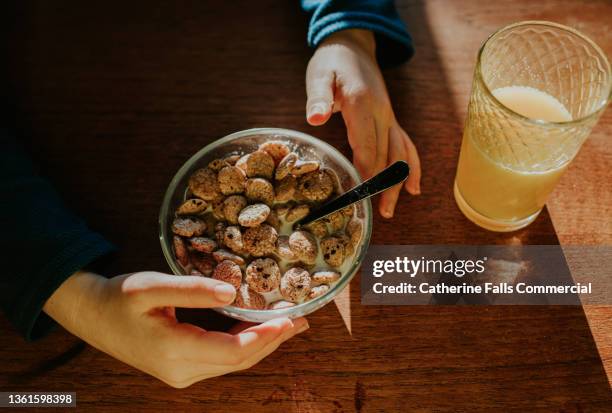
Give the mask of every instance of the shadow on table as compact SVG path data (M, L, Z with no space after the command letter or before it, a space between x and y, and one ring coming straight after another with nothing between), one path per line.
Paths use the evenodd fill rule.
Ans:
M609 400L609 386L583 311L580 307L529 307L361 306L358 274L347 289L331 304L308 317L312 327L309 332L281 347L270 363L275 364L289 353L310 354L315 345L319 359L333 358L333 366L313 370L301 365L284 368L288 374L323 382L334 381L336 386L317 388L323 398L331 391L339 399L354 399L355 409L383 407L388 410L398 410L407 405L426 409L436 406L440 408L498 406L530 408L535 405L555 410L579 410L581 403ZM435 45L424 5L416 3L400 9L410 26L418 53L409 64L386 72L388 86L393 99L396 114L419 148L424 168L424 195L414 198L403 194L395 220L385 221L376 216L372 243L433 244L437 243L506 244L557 244L558 240L546 211L528 229L508 234L496 234L478 228L465 219L455 206L452 196L452 183L461 138L462 120L457 118L449 88ZM180 310L180 317L207 328L226 330L235 322L211 311ZM328 129L318 132L321 137L336 135L331 140L348 155L346 146L336 136L344 131L340 120L333 120ZM267 372L270 367L265 361L251 373L257 378L257 371ZM302 380L297 389L309 390L308 380ZM335 381L342 376L342 386Z
M52 179L78 210L87 211L88 223L100 229L125 252L116 265L117 273L152 267L166 271L155 234L160 199L172 175L190 154L209 142L234 130L255 126L277 126L303 130L331 143L350 157L344 125L337 115L322 129L304 124L304 69L310 53L303 44L304 20L295 2L245 2L216 10L199 1L184 8L149 7L148 3L125 3L113 10L107 4L65 8L42 2L19 29L15 48L22 51L14 66L16 94L22 93L20 123L31 125L35 150ZM333 304L309 316L312 329L284 346L257 367L193 388L199 402L219 402L225 383L232 392L223 405L243 410L261 402L256 398L283 385L288 389L287 407L301 400L300 386L314 388L323 399L362 410L404 411L410 409L449 411L487 406L498 409L536 406L546 410L580 410L580 402L610 401L609 387L583 311L572 307L408 307L360 306L359 274L347 289L342 318ZM397 4L415 39L417 54L409 64L385 72L396 115L418 146L423 164L423 196L402 195L395 219L385 221L376 216L372 244L427 244L554 244L558 242L546 210L530 228L512 234L495 234L479 229L461 216L452 199L452 186L462 129L435 44L423 2ZM236 322L209 310L178 310L179 318L212 330L226 330ZM140 375L117 377L118 385L137 382L151 392L148 399L175 403L180 397L163 385ZM78 366L84 356L75 348L66 371L81 374L72 384L87 396L87 382L96 383L98 371ZM243 23L265 9L268 24L245 32ZM56 348L41 348L40 354L24 348L26 359L52 358ZM21 342L4 337L6 355L21 349ZM113 365L100 358L97 367ZM131 192L118 190L117 181ZM270 102L264 112L261 102ZM244 50L254 51L245 59ZM92 169L90 159L99 160Z
M450 399L449 406L504 406L539 406L570 411L579 410L581 401L610 400L609 384L582 307L538 307L364 306L360 305L360 287L358 274L350 285L350 305L340 305L337 310L344 322L334 321L334 327L344 324L350 335L337 335L336 340L347 341L346 357L339 353L337 362L349 364L352 370L359 371L359 379L367 388L385 385L380 375L393 377L393 397L398 408L403 405L424 406L440 405L433 398ZM418 147L423 165L423 195L414 199L404 194L394 220L375 219L372 244L402 243L407 244L557 244L558 240L546 208L534 224L523 230L507 234L492 233L477 227L464 218L454 204L452 182L459 152L463 120L457 118L450 90L432 34L433 22L428 19L425 5L421 1L399 6L402 16L408 22L417 50L415 58L407 65L386 72L387 82L397 116ZM383 400L385 392L379 389L380 396L370 396L369 405L391 406ZM415 386L416 382L432 386Z

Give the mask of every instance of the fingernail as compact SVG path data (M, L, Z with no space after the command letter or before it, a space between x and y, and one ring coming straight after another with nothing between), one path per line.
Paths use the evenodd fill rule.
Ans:
M299 334L309 329L309 325L306 319L300 318L302 319L294 320L294 324L297 328L297 330L296 334Z
M282 318L278 319L272 320L269 323L278 327L281 332L290 329L294 327L294 323L290 319L286 318Z
M406 187L408 192L412 195L420 195L421 193L420 184L411 184Z
M309 112L309 116L318 115L324 115L327 111L327 109L325 105L321 103L318 103L311 106Z
M224 302L230 302L234 299L236 292L233 286L226 284L220 284L214 287L214 292L215 296L219 301Z
M393 217L393 210L391 209L382 209L380 212L380 213L383 217L388 219Z
M309 325L310 324L306 323L301 327L300 327L296 334L299 334L309 329Z

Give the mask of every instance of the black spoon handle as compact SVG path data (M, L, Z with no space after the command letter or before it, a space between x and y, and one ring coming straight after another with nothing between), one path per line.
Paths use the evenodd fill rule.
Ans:
M368 180L358 185L312 212L297 223L300 226L306 225L323 217L353 204L364 199L368 198L404 181L409 175L409 167L407 163L403 161L397 161L379 173Z

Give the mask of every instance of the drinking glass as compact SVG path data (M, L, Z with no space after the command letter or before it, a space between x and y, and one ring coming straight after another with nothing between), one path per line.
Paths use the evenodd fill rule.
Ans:
M610 64L601 49L586 36L571 28L554 23L541 21L526 21L507 26L492 34L479 50L454 188L455 199L464 215L479 226L495 231L512 231L527 226L536 218L565 169L575 156L610 100L612 85Z

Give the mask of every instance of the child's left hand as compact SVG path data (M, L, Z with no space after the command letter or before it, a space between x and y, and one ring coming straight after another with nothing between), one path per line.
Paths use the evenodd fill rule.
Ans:
M420 194L420 162L416 148L409 137L396 120L381 72L376 61L374 35L369 31L353 29L333 33L319 46L310 61L306 72L306 86L308 98L306 107L307 121L312 125L322 125L329 119L333 112L341 111L347 129L349 143L353 151L353 162L365 180L399 159L405 160L411 168L409 177L404 185L407 191L414 195ZM402 185L398 185L380 195L379 211L384 218L392 218Z

